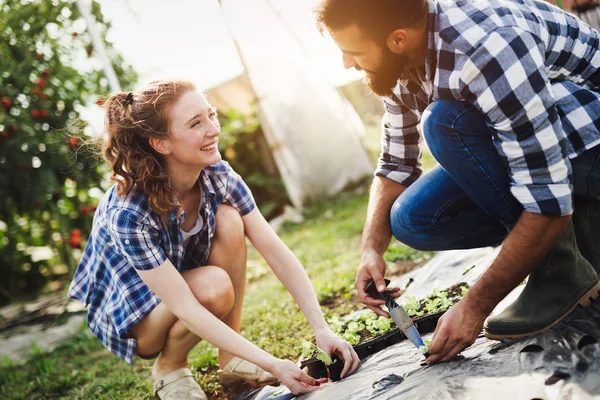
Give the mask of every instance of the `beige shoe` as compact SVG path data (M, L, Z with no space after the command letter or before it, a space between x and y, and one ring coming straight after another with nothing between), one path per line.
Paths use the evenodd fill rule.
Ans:
M274 384L279 382L277 378L268 372L256 365L240 358L235 357L226 365L221 374L222 385L231 387L236 386L241 386L255 388Z
M173 372L158 380L154 384L153 394L157 399L164 400L208 400L208 398L197 382L196 382L190 369L186 368L182 368Z

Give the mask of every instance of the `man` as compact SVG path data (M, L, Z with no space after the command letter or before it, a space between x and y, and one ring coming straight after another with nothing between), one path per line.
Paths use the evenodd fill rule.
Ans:
M586 305L599 296L600 236L600 38L597 32L576 18L547 3L530 0L449 1L435 0L324 0L316 13L320 30L327 30L343 53L344 67L365 70L368 87L384 98L383 146L372 186L356 284L362 302L381 315L387 315L380 307L383 302L367 296L364 290L367 282L373 278L380 292L384 290L385 263L382 257L393 234L399 240L419 250L440 250L472 248L503 244L501 251L487 271L462 300L445 314L436 328L428 362L448 361L474 342L485 323L485 334L491 339L518 338L542 332L563 319L576 305ZM529 274L528 282L518 299L499 315L487 318L497 304ZM422 135L440 165L423 177L420 163Z

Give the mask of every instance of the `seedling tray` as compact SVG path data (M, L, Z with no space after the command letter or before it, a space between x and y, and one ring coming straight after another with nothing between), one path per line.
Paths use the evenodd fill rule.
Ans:
M359 344L353 347L358 356L361 360L407 338L397 327L392 331ZM328 367L321 361L316 358L311 358L301 362L301 368L307 368L309 375L316 379L323 378L328 378L334 381L340 380L340 375L343 368L343 361L334 355L332 358L335 362ZM445 312L439 312L437 313L428 315L414 319L414 324L421 334L431 333L435 330L438 320ZM414 351L419 351L415 347Z

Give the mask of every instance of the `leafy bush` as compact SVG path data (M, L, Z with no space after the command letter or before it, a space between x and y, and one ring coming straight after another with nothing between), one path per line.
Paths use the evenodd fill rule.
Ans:
M71 125L81 127L78 109L83 105L96 103L98 96L110 92L99 61L93 59L94 51L90 36L73 0L44 0L24 2L20 0L4 0L0 6L0 64L0 191L6 195L0 197L0 273L3 277L0 283L0 302L23 292L32 291L40 287L53 272L53 265L62 264L72 268L74 264L72 249L80 247L90 228L93 211L102 191L94 190L103 179L103 172L93 159L84 157L75 158L74 153L81 144L84 132L77 131L74 136L67 136L66 128ZM136 81L136 75L107 41L107 51L122 84L126 87ZM111 25L104 20L98 2L92 2L92 14L98 22L97 28L104 39Z
M222 134L219 143L219 149L224 159L228 161L232 167L244 180L250 188L261 212L267 219L280 214L286 204L290 204L286 191L271 153L271 150L264 137L256 112L250 115L245 115L235 110L220 115Z

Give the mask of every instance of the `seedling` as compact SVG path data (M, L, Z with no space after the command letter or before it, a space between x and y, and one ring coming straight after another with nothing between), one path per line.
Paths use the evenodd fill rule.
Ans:
M316 358L321 361L327 366L328 366L334 363L334 362L329 354L321 349L317 347L318 354Z
M450 307L458 302L468 291L468 285L465 283L460 283L445 290L434 289L432 294L419 301L413 296L406 296L403 307L408 314L412 317L419 317L445 311Z
M316 352L316 358L321 361L327 366L333 364L334 362L329 354L314 344L308 341L304 340L301 345L302 349L302 358L311 358Z
M428 350L431 345L431 341L427 340L423 340L424 344L424 345L419 347L419 351L423 354L427 354L428 352Z
M335 362L328 353L318 347L314 344L306 340L301 343L302 349L302 358L311 358L316 351L316 359L322 362L325 366L327 373L328 379L331 380L331 374L329 368L329 366Z

